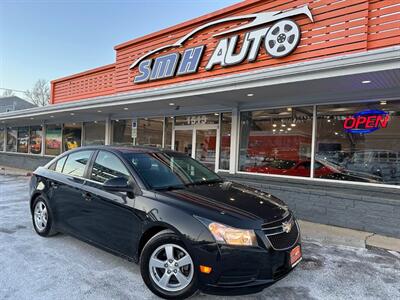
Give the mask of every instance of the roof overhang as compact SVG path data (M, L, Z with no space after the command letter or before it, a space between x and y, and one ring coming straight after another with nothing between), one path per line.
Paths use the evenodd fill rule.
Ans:
M158 88L149 89L138 92L89 99L0 114L0 124L13 125L40 123L50 123L70 121L85 121L96 120L107 117L116 118L151 115L174 115L201 112L214 112L227 110L233 107L247 108L262 107L272 107L301 104L319 104L348 101L384 99L388 100L400 96L400 46L371 51L356 53L347 55L264 69L232 75L203 80L199 80ZM362 84L362 80L372 80L371 84ZM255 95L252 97L246 97L250 93Z

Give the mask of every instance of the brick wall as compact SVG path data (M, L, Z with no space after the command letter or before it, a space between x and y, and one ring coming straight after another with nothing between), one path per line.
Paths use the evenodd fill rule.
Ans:
M229 175L224 173L223 176L231 180L246 184L267 191L272 194L285 201L294 212L297 217L301 219L319 223L355 229L400 238L400 189L395 189L344 184L339 182L327 182L309 181L298 179L294 179L267 177L263 177L255 175Z

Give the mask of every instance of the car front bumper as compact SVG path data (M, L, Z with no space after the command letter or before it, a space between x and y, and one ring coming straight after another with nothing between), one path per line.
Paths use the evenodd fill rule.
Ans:
M203 292L220 295L236 295L256 293L273 284L283 278L295 268L300 260L293 266L290 264L290 251L300 244L300 240L288 250L275 250L271 248L266 249L262 247L238 247L222 245L218 245L218 252L213 251L216 255L215 260L211 261L210 258L202 262L202 256L214 247L210 245L203 247L197 252L200 264L207 265L212 267L212 272L208 274L199 273L199 287Z

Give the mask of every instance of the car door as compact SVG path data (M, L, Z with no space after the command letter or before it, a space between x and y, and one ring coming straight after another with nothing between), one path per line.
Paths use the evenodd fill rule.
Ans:
M135 198L128 197L127 193L119 192L108 192L103 189L103 183L108 179L118 177L124 177L133 180L133 179L128 169L119 157L107 150L99 150L90 168L88 178L83 187L84 191L89 198L90 208L89 207L90 215L91 237L93 241L102 246L118 252L124 255L132 257L137 246L139 235L141 230L140 225L141 223L138 217L134 212L134 208Z
M84 181L84 177L88 163L94 151L90 150L84 150L71 153L67 157L60 174L57 177L58 180L51 183L53 190L53 194L52 198L54 202L56 221L57 219L57 226L63 231L85 238L89 238L88 223L90 219L88 215L88 205L87 200L85 200L82 188Z

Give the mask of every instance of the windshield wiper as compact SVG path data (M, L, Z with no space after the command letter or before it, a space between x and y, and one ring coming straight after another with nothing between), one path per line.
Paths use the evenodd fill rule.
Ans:
M176 185L174 186L170 186L158 187L154 188L155 190L160 191L170 191L179 189L183 189L186 187L183 185Z
M216 183L221 183L224 181L221 179L214 179L212 180L207 180L194 182L186 184L186 186L195 185L211 184Z

